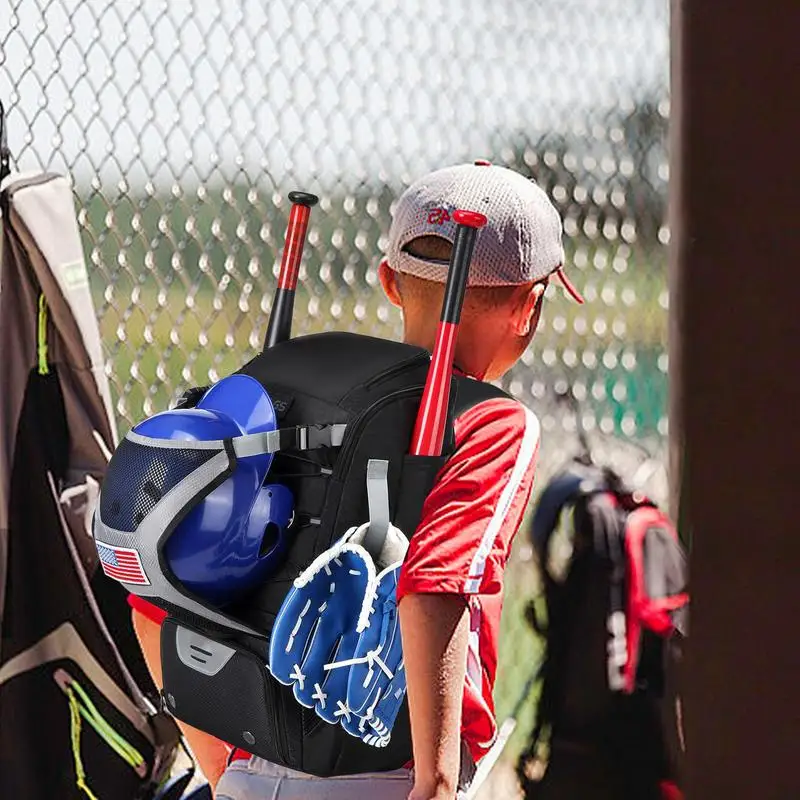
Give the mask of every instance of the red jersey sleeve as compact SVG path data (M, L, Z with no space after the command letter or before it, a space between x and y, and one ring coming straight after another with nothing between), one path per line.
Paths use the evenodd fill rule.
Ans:
M504 397L483 402L460 415L455 422L455 451L437 476L437 480L423 507L421 522L411 539L397 589L398 600L408 593L496 594L502 589L502 576L513 538L521 522L530 495L539 443L540 427L535 415L519 403Z
M127 600L129 606L133 609L139 612L156 624L160 625L167 616L167 612L151 603L142 597L134 594L129 594Z

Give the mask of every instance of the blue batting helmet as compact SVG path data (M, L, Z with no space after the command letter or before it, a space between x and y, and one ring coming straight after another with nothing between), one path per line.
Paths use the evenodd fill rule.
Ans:
M194 408L174 409L155 415L136 425L120 444L109 465L104 481L94 528L103 569L141 595L171 599L177 582L181 592L213 606L223 607L260 583L281 561L293 515L293 498L286 486L264 483L272 462L274 448L265 444L270 433L277 431L277 419L269 394L257 380L243 374L224 378L206 392Z

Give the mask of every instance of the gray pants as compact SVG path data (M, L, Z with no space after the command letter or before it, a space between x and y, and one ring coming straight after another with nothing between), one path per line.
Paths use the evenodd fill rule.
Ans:
M280 766L256 757L251 757L248 761L240 760L230 765L219 781L215 794L216 800L406 800L413 787L414 779L413 770L400 769L389 772L371 773L325 778L321 778ZM466 790L476 770L464 747L459 785L460 792Z

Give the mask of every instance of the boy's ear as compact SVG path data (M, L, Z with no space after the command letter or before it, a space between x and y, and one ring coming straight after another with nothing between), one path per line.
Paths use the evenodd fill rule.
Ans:
M527 288L527 290L518 309L518 313L514 315L512 324L513 324L515 334L522 337L528 336L536 327L538 323L542 300L546 287L545 283L537 283Z
M391 303L398 307L402 307L402 300L398 284L397 273L389 266L386 257L380 261L378 268L378 275L384 292Z

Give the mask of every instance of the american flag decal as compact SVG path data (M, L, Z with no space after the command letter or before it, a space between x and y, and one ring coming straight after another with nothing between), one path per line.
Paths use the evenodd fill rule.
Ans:
M121 582L130 584L149 585L150 583L143 569L140 557L137 551L130 548L116 547L96 541L96 545L102 568L106 575Z

